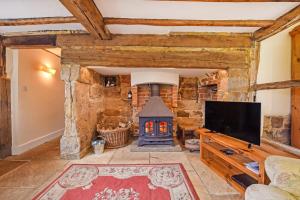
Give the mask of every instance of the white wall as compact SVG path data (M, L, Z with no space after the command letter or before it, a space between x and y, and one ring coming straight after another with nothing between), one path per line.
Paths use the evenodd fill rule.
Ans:
M289 28L261 42L260 57L260 61L257 80L257 84L272 82L290 80L291 78L291 38L289 34L296 26L300 25L300 23L297 23ZM286 115L290 114L291 108L291 89L280 89L278 90L266 90L257 92L257 101L262 103L262 115Z
M19 154L45 142L61 135L64 129L64 84L60 79L60 58L43 50L37 49L23 49L19 50L7 50L7 67L8 74L11 78L12 82L12 129L13 145L12 150L13 154ZM41 65L47 66L57 69L56 73L54 76L38 70Z
M300 23L295 24L287 29L280 32L269 38L264 40L261 42L260 57L260 62L258 71L257 82L258 84L263 83L291 80L291 38L289 34L296 26L300 25ZM263 90L257 92L257 102L261 102L262 106L261 127L263 127L263 117L266 115L289 115L291 111L291 89L277 89L275 90Z

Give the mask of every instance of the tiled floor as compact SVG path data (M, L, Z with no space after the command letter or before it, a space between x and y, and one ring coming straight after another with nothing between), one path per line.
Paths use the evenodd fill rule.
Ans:
M80 160L69 161L59 159L59 140L57 139L44 144L32 150L21 155L8 157L4 160L0 160L0 199L7 200L30 199L33 194L44 187L69 165L73 163L86 163L113 164L158 163L182 163L187 171L190 178L201 200L241 200L242 198L237 192L199 160L199 153L191 153L187 151L181 152L155 152L151 153L147 152L130 152L130 146L114 150L106 150L104 154L98 155L90 154Z

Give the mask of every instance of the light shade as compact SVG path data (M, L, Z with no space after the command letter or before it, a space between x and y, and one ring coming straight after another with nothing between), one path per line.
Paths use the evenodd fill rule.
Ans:
M42 71L52 75L55 75L56 71L56 69L44 66L41 66L40 69Z

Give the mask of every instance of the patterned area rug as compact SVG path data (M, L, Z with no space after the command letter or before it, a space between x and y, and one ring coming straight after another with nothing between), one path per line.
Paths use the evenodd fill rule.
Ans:
M184 168L181 164L175 164L119 165L103 165L81 164L74 164L67 169L56 179L33 199L36 200L40 199L55 200L59 199L66 200L73 200L77 199L84 200L199 200L199 199L190 181Z

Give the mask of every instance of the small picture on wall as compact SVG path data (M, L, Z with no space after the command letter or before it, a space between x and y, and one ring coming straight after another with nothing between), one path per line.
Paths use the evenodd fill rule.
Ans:
M116 76L108 76L104 77L105 88L106 87L112 87L116 86L117 80Z

